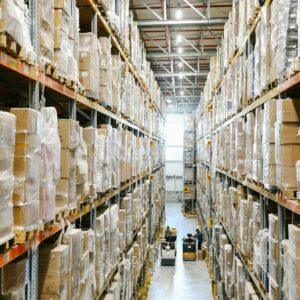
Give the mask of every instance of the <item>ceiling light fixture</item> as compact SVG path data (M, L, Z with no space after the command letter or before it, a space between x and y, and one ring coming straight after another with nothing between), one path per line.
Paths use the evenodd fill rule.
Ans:
M182 97L184 95L184 91L182 89L180 93L181 95Z
M178 63L178 67L181 68L183 67L183 65L182 61L179 61Z
M169 104L172 102L171 99L166 99L166 102Z
M179 36L178 34L176 38L177 42L177 43L181 43L182 41L182 35L179 34Z
M180 80L181 79L183 79L183 74L181 72L179 75Z
M176 14L176 18L178 19L182 18L182 10L181 9L177 9Z
M178 53L182 53L183 51L183 50L180 46L178 49Z

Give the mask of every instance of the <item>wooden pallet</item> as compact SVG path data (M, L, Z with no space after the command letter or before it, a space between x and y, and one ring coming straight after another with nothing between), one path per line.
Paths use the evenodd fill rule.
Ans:
M297 199L297 189L283 189L285 190L278 189L278 192L277 193L280 197L293 200Z
M24 243L25 241L33 239L37 234L39 229L37 228L33 228L35 229L15 230L14 231L15 236L14 238L14 242L15 244Z
M57 213L56 214L56 219L55 219L57 222L62 220L63 219L68 218L69 216L69 210L65 209L62 210Z
M117 113L118 111L117 107L111 105L106 102L99 102L100 105L104 107L108 110L114 113Z
M14 239L15 237L13 233L9 233L11 234L8 234L4 237L1 238L0 243L0 253L2 253L11 248L14 244Z
M30 64L34 64L31 62L29 63L29 59L26 54L26 50L15 41L13 39L8 33L4 31L5 32L0 32L0 48L2 49L8 54L12 56L21 60L22 61L27 62Z

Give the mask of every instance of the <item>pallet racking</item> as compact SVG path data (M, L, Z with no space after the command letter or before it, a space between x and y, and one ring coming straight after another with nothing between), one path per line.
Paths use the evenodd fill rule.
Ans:
M0 68L1 90L7 98L17 95L18 98L24 100L18 102L19 106L38 109L42 106L41 100L44 96L47 100L47 106L55 106L62 116L76 120L80 119L86 126L90 125L96 128L101 124L111 124L116 127L121 126L136 135L146 137L157 143L164 144L163 139L126 116L117 111L112 111L83 95L76 86L71 87L58 81L37 64L21 59L6 52L5 49L0 49ZM80 226L82 218L87 218L91 228L95 227L96 210L111 203L118 203L121 193L132 191L137 184L147 179L151 180L150 187L149 202L160 195L153 195L153 186L152 175L164 168L164 163L160 163L137 177L132 178L115 189L110 190L94 199L87 199L76 209L69 212L62 212L56 215L56 220L48 224L41 224L40 228L29 235L24 234L1 245L0 254L0 268L23 255L28 255L28 282L27 291L29 299L37 299L38 244L59 233L67 224L67 220ZM127 51L119 41L118 35L111 27L108 21L100 11L100 7L92 0L71 0L72 10L74 15L75 7L81 5L85 10L80 16L93 33L111 37L113 51L119 53L138 83L149 96L149 105L159 122L163 122L164 116L155 99L150 98L149 88L139 73ZM31 41L36 52L38 53L38 0L28 0L31 19ZM107 288L117 269L111 271L99 296L99 299ZM138 228L140 229L149 217L153 205L153 201ZM127 251L135 240L138 230L136 230L133 235L123 254ZM9 101L5 100L2 106L5 110L14 104ZM152 243L155 232L149 231L148 242ZM29 91L27 95L24 91Z
M238 185L242 187L246 195L253 195L259 200L260 208L260 229L268 228L268 214L271 210L277 213L279 222L278 229L278 253L281 254L281 241L287 238L287 224L299 222L300 206L298 201L278 189L267 189L262 182L256 182L239 176L232 170L225 169L212 163L212 150L208 155L209 157L204 159L202 153L197 153L198 158L197 163L197 203L199 210L199 219L206 237L208 248L212 246L212 230L213 226L221 226L229 242L233 248L233 252L242 262L246 275L246 279L252 283L260 299L269 299L270 295L268 289L268 279L266 274L256 274L253 270L253 263L241 251L238 242L232 237L230 229L226 225L219 212L220 208L213 204L213 186L215 183L212 178L219 178L221 182L228 186L236 187ZM227 116L223 121L197 136L197 143L203 142L205 144L211 142L213 137L222 129L226 127L236 120L245 116L256 109L262 107L268 101L281 96L286 97L290 96L294 98L299 96L300 78L300 73L296 70L290 69L258 97L249 101L237 112ZM215 106L214 96L218 94L222 83L228 70L228 66L236 61L247 49L249 43L261 18L261 6L256 11L252 24L248 28L246 36L241 46L235 53L233 57L212 91L207 105L199 116L198 121L200 120L204 112L212 112ZM223 278L214 269L219 266L219 260L215 257L207 257L207 263L215 291L217 282L222 282L222 290L219 296L223 299L228 299L225 289ZM278 299L283 299L283 265L282 256L278 255L279 272L278 277ZM263 5L270 6L273 0L266 0ZM199 177L200 173L200 168L205 173L205 177ZM200 199L200 194L205 195L205 200Z

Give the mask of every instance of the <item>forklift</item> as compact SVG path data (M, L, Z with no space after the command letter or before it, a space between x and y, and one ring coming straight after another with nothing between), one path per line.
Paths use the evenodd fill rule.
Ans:
M164 266L175 266L176 258L177 250L176 252L176 247L177 233L175 228L169 229L169 227L166 228L164 232L164 236L161 240L161 265Z
M196 261L197 259L197 240L191 235L193 234L189 234L188 233L187 238L183 238L183 260L186 261Z

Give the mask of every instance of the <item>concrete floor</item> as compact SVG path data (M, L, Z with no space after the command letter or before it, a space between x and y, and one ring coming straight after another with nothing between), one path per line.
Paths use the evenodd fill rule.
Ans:
M197 223L196 219L186 218L181 214L181 203L166 203L166 226L168 225L177 229L177 251L176 266L174 267L160 265L160 259L157 261L150 287L148 298L150 300L208 300L213 299L211 291L210 283L205 261L187 262L182 260L182 238L188 233L194 233L197 227Z

